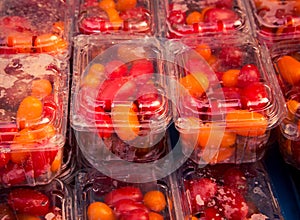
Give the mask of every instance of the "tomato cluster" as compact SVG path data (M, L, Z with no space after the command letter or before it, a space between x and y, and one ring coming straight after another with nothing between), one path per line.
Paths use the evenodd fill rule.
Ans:
M43 78L37 77L29 80L25 87L16 91L20 95L19 99L14 99L12 94L6 93L4 97L1 97L1 102L4 100L4 104L1 104L1 108L6 112L12 112L13 116L7 121L1 122L0 129L0 145L1 149L0 156L0 185L7 187L13 185L28 184L32 185L39 181L43 182L47 182L49 178L54 176L60 169L62 156L62 152L59 146L51 140L60 132L57 127L57 120L61 107L56 103L62 103L55 100L53 88L54 81L47 77ZM26 71L19 77L26 75ZM14 73L19 71L16 69Z
M111 151L119 157L130 160L140 158L149 153L151 146L144 146L147 148L137 148L130 142L146 135L151 135L152 129L150 125L161 121L168 113L169 109L168 102L164 94L159 85L155 81L158 76L155 73L157 64L155 59L139 58L134 57L128 62L129 53L124 54L122 46L118 49L118 58L101 63L93 63L88 69L81 82L81 87L77 97L80 102L78 107L77 114L81 116L85 122L89 123L96 128L97 132L99 138L103 139L105 143L114 143L108 145Z
M260 217L266 217L259 210L258 204L253 204L253 200L249 199L248 193L253 193L250 184L252 180L258 182L260 181L254 168L248 165L237 166L229 165L223 165L222 168L215 166L210 166L190 173L186 176L184 176L183 184L182 197L183 203L187 203L190 211L186 214L202 219L207 220L213 219L217 220L226 219L230 220L247 219L254 215L260 215Z
M201 158L208 162L221 162L225 160L236 160L231 158L235 153L237 143L241 143L247 139L261 137L268 138L268 112L272 105L272 93L268 83L264 78L264 74L253 58L249 58L251 53L251 49L246 47L233 45L218 47L209 46L209 44L201 43L197 44L191 43L191 51L185 52L183 65L185 70L180 72L179 82L186 92L180 92L179 103L179 110L184 118L188 117L187 122L189 127L200 130L194 132L199 136L195 139L188 135L182 135L183 141L189 143L189 148L194 147L190 140L195 140L196 144L195 155L201 155L203 151L213 146L208 146L210 137L213 132L220 137L220 144L219 149L214 156ZM252 161L262 149L260 141L248 147L249 155L253 155ZM198 113L198 119L195 114ZM224 127L223 131L220 126Z
M243 25L243 20L235 8L235 4L233 0L228 0L224 1L218 0L220 1L214 1L211 3L206 2L204 3L191 3L184 1L172 2L168 5L166 11L167 15L168 29L168 38L176 38L192 34L223 32L225 33L234 30L241 29Z
M26 188L16 188L7 192L7 194L1 196L6 199L5 203L0 203L0 218L10 220L35 220L46 219L51 217L52 220L59 220L62 216L62 207L57 207L58 203L57 204L53 204L54 201L51 200L47 193L43 191L38 189Z
M60 53L67 50L68 44L66 40L62 36L64 33L64 23L60 21L53 23L52 29L49 33L45 33L37 34L35 29L30 20L24 17L18 16L7 16L3 17L0 17L0 30L4 31L0 34L5 40L5 42L1 43L0 54L5 54L28 53L51 53L53 54Z
M151 16L150 7L137 0L119 0L115 2L114 0L85 0L81 6L81 12L78 23L79 31L84 34L105 33L110 33L118 31L121 31L133 33L147 33L151 32L151 26L152 20Z
M300 5L298 1L289 1L283 4L279 1L267 0L260 1L256 0L253 0L252 4L254 9L254 13L256 14L255 18L257 18L256 22L258 26L258 31L266 40L270 40L270 38L286 37L288 35L299 33L300 29L299 17L300 13Z
M108 220L160 220L164 219L163 214L164 210L167 209L167 199L165 195L161 191L157 190L152 190L147 192L143 194L140 188L133 186L125 186L118 188L114 189L105 195L103 201L97 201L90 204L87 208L87 220L95 220L99 219Z

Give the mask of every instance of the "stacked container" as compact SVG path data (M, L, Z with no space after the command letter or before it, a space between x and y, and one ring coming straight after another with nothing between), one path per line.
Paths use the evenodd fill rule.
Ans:
M300 21L300 6L299 1L295 0L285 1L261 0L252 0L248 1L244 1L249 5L247 7L249 11L250 16L252 25L252 30L254 34L260 41L265 43L270 46L274 43L284 40L294 38L299 38L300 31L299 27Z
M70 156L69 149L64 150L66 135L68 105L70 42L71 28L71 14L72 6L71 2L53 1L2 1L0 15L1 42L0 51L0 64L1 114L0 147L1 159L0 170L1 176L0 183L1 187L8 187L18 185L36 185L47 184L57 176L65 166L62 161L68 161L64 156Z
M278 137L280 149L281 152L285 161L298 169L300 168L300 161L299 128L299 71L300 67L299 54L300 52L299 41L295 40L288 41L283 41L279 43L273 45L271 49L271 55L275 70L276 70L278 80L285 98L286 103L285 105L288 111L288 114L281 124L279 128Z

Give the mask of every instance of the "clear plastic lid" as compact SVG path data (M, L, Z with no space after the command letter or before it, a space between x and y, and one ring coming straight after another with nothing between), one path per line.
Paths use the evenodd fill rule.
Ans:
M192 216L199 218L231 219L282 219L281 211L276 199L273 194L269 178L265 169L261 163L256 163L236 165L226 164L201 167L189 161L186 165L180 168L177 173L179 187L178 189L181 195L181 203L183 215L188 219L192 219Z
M98 172L92 169L86 169L78 173L75 182L75 189L77 193L76 202L77 218L84 220L93 219L97 217L101 219L105 217L109 217L116 220L123 219L149 219L153 218L170 220L175 218L173 206L172 194L169 183L167 179L144 183L131 183L126 181L126 177L123 181L113 179ZM106 210L105 214L99 210Z
M23 1L13 0L5 0L1 2L0 11L0 53L3 54L26 53L38 53L42 52L47 53L64 55L68 55L71 30L71 22L73 6L73 1L64 1L56 0L52 1L42 0L27 0Z
M116 132L120 138L131 140L149 132L158 133L163 130L168 126L172 116L169 102L167 98L166 83L166 73L164 72L160 49L155 39L145 39L125 41L114 40L114 41L96 38L88 40L84 37L80 37L75 44L74 77L72 88L71 113L71 126L78 131L89 131L98 132L100 136L105 137L110 135L110 133Z
M167 38L178 38L191 35L198 35L212 33L219 33L228 34L228 32L237 31L248 31L247 23L246 18L245 9L242 1L236 0L222 1L224 0L202 1L187 1L181 0L177 1L169 0L164 0L164 4L167 23Z
M300 31L299 27L300 21L300 5L299 1L295 0L282 1L264 0L252 0L248 2L250 3L249 11L251 15L253 15L254 30L258 35L260 39L270 44L277 42L283 39L298 37L299 38Z
M1 190L0 197L0 218L3 219L59 219L66 220L73 219L73 198L71 190L64 183L57 179L55 179L50 183L44 186L30 187L18 187Z
M156 25L155 16L155 6L156 2L149 0L132 0L128 1L122 0L114 1L116 0L80 0L79 7L78 17L76 22L77 28L79 33L84 34L96 34L100 33L104 34L131 35L151 35L155 34Z
M254 161L262 157L261 151L265 149L270 130L278 125L285 115L284 100L274 73L264 47L259 47L252 39L244 35L225 37L212 40L204 38L175 40L170 41L170 51L174 56L174 64L169 66L176 76L177 82L174 86L176 100L173 112L176 127L181 134L182 142L188 149L196 148L198 157L207 149L215 149L206 153L209 158L220 149L225 154L219 155L220 160L216 158L212 161L219 162L231 155L236 159L231 158L229 162L237 162Z

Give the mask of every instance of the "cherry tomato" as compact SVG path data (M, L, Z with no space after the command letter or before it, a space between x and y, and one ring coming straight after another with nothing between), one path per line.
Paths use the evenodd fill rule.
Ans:
M220 212L221 211L214 207L208 207L203 210L203 217L200 218L206 220L221 220L225 218L222 218L222 216Z
M32 215L42 216L46 215L49 211L50 202L48 196L36 190L25 188L16 188L18 189L14 189L8 194L8 198L7 200L10 207L14 210L20 213Z
M185 23L186 19L186 15L183 11L179 10L172 10L169 15L168 18L169 23L173 26L175 24L181 24L181 25Z
M196 11L189 13L186 18L186 24L191 25L196 24L194 23L198 23L202 21L202 14L200 12Z
M204 92L208 89L209 85L209 81L206 75L201 72L196 72L186 75L186 76L181 78L180 80L180 84L186 89L187 89L190 94L191 95L196 98L201 97Z
M35 48L37 52L57 52L62 50L66 50L68 46L68 42L60 37L56 35L51 33L47 33L36 37L34 43Z
M222 187L219 187L217 195L217 198L222 209L222 215L227 219L238 220L242 219L246 219L246 217L248 213L248 206L246 202L244 197L238 192L226 186Z
M238 82L238 78L240 71L239 69L231 69L224 72L224 73L222 77L222 82L225 87L233 87L237 86Z
M145 59L141 59L133 61L132 66L130 70L129 75L133 77L133 78L137 78L138 83L141 84L146 83L152 76L155 72L154 67L152 61Z
M231 68L237 68L241 66L243 61L243 52L239 47L233 46L225 46L227 47L222 47L220 52L218 56L224 66Z
M208 11L207 9L203 15L203 18L204 22L216 23L219 21L232 25L235 23L238 18L237 14L232 10L231 9L223 8L209 8Z
M40 217L34 215L22 214L17 214L16 218L19 220L40 220Z
M294 85L300 82L300 73L299 69L300 67L300 63L298 60L291 56L286 55L281 57L280 57L277 62L277 65L279 73L285 81L292 85Z
M5 168L0 168L0 183L5 186L12 186L20 184L25 182L27 174L26 174L23 166L19 164L12 163L8 163Z
M193 212L194 213L201 211L208 202L216 195L217 191L217 185L215 182L208 178L199 178L201 179L190 180L186 183L187 187L187 193L190 197L191 205Z
M242 67L238 76L238 80L237 85L239 88L243 88L254 82L259 82L260 76L260 72L256 65L252 64L247 64Z
M145 211L145 212L149 212L148 208L143 204L144 203L134 201L130 199L123 199L116 202L116 204L114 206L114 211L116 212L117 216L121 216L133 210L137 209L141 209Z
M150 32L151 22L151 16L150 12L146 9L142 7L137 7L124 11L120 12L120 17L123 21L123 30L125 31L129 31L131 30L138 33L145 33Z
M17 125L14 123L8 123L2 124L1 122L0 127L0 143L5 142L9 142L13 140L15 135L18 130Z
M109 205L110 206L115 206L116 203L121 200L128 199L138 202L142 202L143 196L143 195L140 189L136 187L129 186L125 186L127 187L124 187L113 190L106 195L104 199L105 203Z
M41 99L51 94L52 90L52 85L50 81L46 79L37 79L32 81L31 90L31 95L34 97Z
M241 90L241 99L242 107L245 109L255 110L259 110L263 108L269 104L270 103L269 96L267 92L266 88L264 84L260 82L255 82L248 85Z
M236 190L242 194L244 195L247 191L248 190L248 186L247 179L245 175L240 169L233 167L226 170L223 176L224 185L231 187L231 188Z
M102 107L98 106L95 109L95 122L97 127L98 133L98 135L102 138L109 138L113 132L113 126L112 121L109 115L105 113Z
M146 210L140 209L135 209L133 210L132 210L123 214L120 219L121 220L149 220L149 216L148 212L144 211Z
M130 10L131 9L135 8L137 4L137 0L118 0L116 6L117 10L122 11Z
M126 65L121 61L117 60L113 60L109 62L105 65L105 72L107 76L111 79L119 78L127 75L128 71L128 69Z
M148 191L144 196L143 201L146 206L147 207L151 210L153 211L160 212L164 210L167 204L166 201L165 195L160 191L156 190L151 190L153 191Z
M112 29L112 25L107 19L105 14L105 17L95 16L93 16L82 19L79 24L79 29L81 33L87 34L91 34L99 32L105 32Z
M116 218L112 209L106 204L102 202L92 202L88 207L87 213L88 219L89 220L116 220Z

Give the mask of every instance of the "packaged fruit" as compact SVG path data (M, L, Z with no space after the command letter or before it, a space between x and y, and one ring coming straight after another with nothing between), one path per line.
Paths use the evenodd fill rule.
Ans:
M47 54L34 54L30 55L20 54L0 55L0 108L1 112L0 117L0 186L5 187L16 185L32 185L48 183L52 178L60 172L62 163L63 154L63 147L65 143L65 136L67 120L68 92L68 64L59 60L52 56Z
M155 23L155 14L154 10L156 1L146 0L80 0L78 11L78 16L76 19L76 26L78 33L85 34L96 34L103 33L101 34L128 35L137 35L141 36L150 35L154 35L156 26Z
M163 156L167 152L166 139L166 132L171 120L172 114L165 83L166 79L161 58L161 53L157 42L153 39L130 40L126 41L101 39L96 36L80 36L75 40L74 69L70 119L76 141L87 160L95 167L102 167L100 161L121 160L136 162L146 162L153 161Z
M282 122L279 127L278 138L280 149L284 159L287 163L292 165L300 170L300 49L298 40L284 41L274 44L271 48L271 54L272 60L278 80L282 90L285 100L285 106L288 112L287 116Z
M243 1L235 0L227 0L199 1L193 0L189 1L179 0L176 1L172 0L164 0L162 2L164 9L164 13L166 17L166 22L165 26L166 32L168 38L179 38L192 35L214 34L218 33L227 34L234 31L243 32L249 32L249 23L246 17L246 10Z
M264 167L260 162L254 163L248 163L236 165L234 164L218 164L201 167L197 164L191 161L187 161L187 163L179 169L177 173L183 215L188 219L218 219L238 220L243 219L282 219L281 211L279 207L276 199L273 194L269 179L266 171Z
M52 1L42 0L26 0L22 1L14 0L5 0L1 2L0 17L0 54L31 53L49 53L62 56L69 56L71 28L71 24L73 5L72 1L62 1L56 0Z
M246 1L249 5L248 9L249 9L250 18L252 18L253 28L255 33L261 41L265 42L270 46L274 43L280 41L284 39L293 38L299 38L300 30L300 5L299 1L295 0L282 1L278 0L249 0L251 1Z
M73 219L72 207L73 199L72 192L64 183L57 179L53 179L49 184L43 186L29 187L13 187L5 190L1 190L0 197L0 219L17 220L40 220L44 219L59 220L57 219L66 220Z
M177 83L174 88L176 100L174 108L174 117L175 125L180 134L179 140L184 154L200 164L215 163L238 163L253 162L261 159L266 151L271 130L279 124L285 114L284 99L275 76L274 71L271 66L265 64L270 63L270 58L264 47L259 47L252 39L245 35L238 35L229 37L215 38L213 43L210 38L184 38L170 41L170 53L174 54L174 64L169 65L169 72L174 72L177 78Z
M170 184L167 178L157 181L142 183L131 183L126 181L126 178L122 181L117 180L104 175L95 169L84 169L79 172L75 180L76 193L76 203L79 207L76 207L78 219L83 220L94 220L98 219L117 220L138 220L163 219L168 220L175 219L175 211L173 207L172 193L170 187L169 189Z

